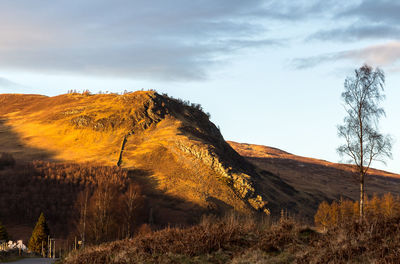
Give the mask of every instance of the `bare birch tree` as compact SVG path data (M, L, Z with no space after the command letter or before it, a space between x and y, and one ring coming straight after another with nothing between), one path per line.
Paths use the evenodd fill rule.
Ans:
M338 147L337 151L342 156L346 156L350 157L349 162L356 164L359 177L360 189L360 199L359 208L360 220L362 220L364 215L364 192L365 194L364 182L365 176L373 160L383 162L387 157L391 158L391 154L392 140L390 136L381 134L378 129L379 119L386 114L384 109L380 107L380 104L385 97L383 94L385 81L385 76L383 71L378 68L374 69L367 65L365 65L360 68L355 70L354 76L350 76L345 79L344 90L342 97L347 114L342 125L338 126L338 136L345 139L345 143Z
M142 197L139 186L134 184L130 184L126 192L122 197L123 201L123 209L122 213L124 217L124 222L126 226L126 237L131 237L133 234L133 229L136 219L138 218L136 214L137 213L137 209L141 206L142 202Z
M87 224L88 208L89 204L88 204L90 196L90 192L89 188L85 188L84 190L79 193L76 206L76 209L79 210L79 215L77 221L77 231L79 232L81 240L82 240L82 247L86 246L85 245L86 237L86 228Z

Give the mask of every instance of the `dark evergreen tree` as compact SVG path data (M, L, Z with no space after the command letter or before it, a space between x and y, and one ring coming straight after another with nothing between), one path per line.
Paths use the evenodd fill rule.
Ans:
M9 239L9 238L8 234L4 225L0 222L0 241L8 241Z
M36 252L40 254L42 253L42 246L43 244L43 249L46 250L48 245L48 236L50 232L44 215L42 212L32 233L32 235L30 239L28 244L28 248L33 252Z

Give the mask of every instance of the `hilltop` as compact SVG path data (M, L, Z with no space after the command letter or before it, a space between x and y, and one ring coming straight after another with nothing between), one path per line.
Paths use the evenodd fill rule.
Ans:
M34 168L43 179L53 179L47 186L56 186L60 179L64 179L63 193L77 192L82 189L81 185L93 181L87 179L92 171L106 171L98 167L83 169L90 174L84 177L82 173L72 172L82 170L68 164L85 164L92 163L101 166L117 167L128 171L128 175L118 171L112 173L124 175L140 185L145 196L147 207L147 213L154 222L160 224L188 224L197 221L201 214L208 213L222 214L232 209L244 213L271 213L277 216L282 208L295 213L312 215L319 200L314 200L306 193L297 190L270 171L260 169L242 157L225 141L218 128L209 120L209 116L203 112L200 105L192 104L150 91L139 91L122 95L114 94L104 94L74 93L51 97L36 95L26 95L8 94L0 95L0 152L10 153L18 161L16 166L37 160L53 163L35 163ZM70 208L77 198L72 195L70 199L62 199L65 208ZM44 210L54 210L58 197L54 196L55 202L49 201ZM28 199L39 199L39 195L33 189ZM125 191L127 182L123 180L122 187ZM53 175L52 171L62 171L57 175ZM24 183L20 183L20 187L24 190ZM73 188L64 192L64 188Z

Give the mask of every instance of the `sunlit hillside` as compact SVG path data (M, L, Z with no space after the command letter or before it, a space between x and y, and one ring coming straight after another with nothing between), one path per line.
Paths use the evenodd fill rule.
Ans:
M209 121L208 115L203 112L200 105L192 104L150 91L139 91L122 95L108 94L71 93L54 97L35 95L18 95L10 94L0 95L0 151L12 154L19 163L35 160L47 160L57 162L76 162L80 163L93 162L101 165L116 166L134 171L134 180L141 183L149 200L149 206L157 219L163 218L163 222L190 222L203 212L215 212L220 213L234 209L241 212L257 212L278 214L282 208L298 213L311 215L317 203L311 200L308 195L298 191L270 172L261 170L245 160L226 143L216 126ZM165 199L166 195L173 200Z

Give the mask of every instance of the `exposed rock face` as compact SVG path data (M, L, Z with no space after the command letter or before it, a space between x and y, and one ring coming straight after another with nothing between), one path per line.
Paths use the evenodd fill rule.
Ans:
M234 172L232 167L225 167L220 159L210 147L206 148L192 144L188 145L182 142L177 141L176 144L178 148L184 152L188 153L192 155L204 163L216 172L216 176L218 177L232 188L235 194L236 194L250 205L256 210L265 212L267 214L271 214L267 206L267 202L263 200L262 196L257 194L253 185L251 176L244 173L238 172Z

